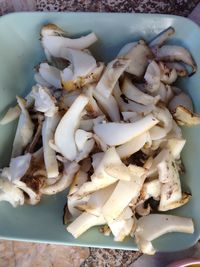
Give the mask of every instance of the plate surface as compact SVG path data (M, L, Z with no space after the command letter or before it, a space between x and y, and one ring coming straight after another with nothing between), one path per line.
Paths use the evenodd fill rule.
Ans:
M93 46L92 50L99 59L110 61L116 55L121 46L128 42L143 38L147 40L169 26L173 26L177 32L171 43L182 44L191 51L199 67L198 73L189 79L182 79L179 86L190 93L194 102L196 111L200 111L200 30L198 26L186 18L168 15L97 13L47 13L13 13L0 18L0 34L1 38L0 45L0 116L11 105L15 102L15 95L25 95L33 83L33 69L44 57L39 40L39 33L42 25L49 22L55 23L68 32L70 36L76 36L93 31L99 36L99 42ZM95 228L82 235L79 239L75 239L65 231L65 227L62 223L63 207L66 201L66 192L52 197L43 197L41 203L36 206L25 206L14 209L7 203L0 203L0 238L73 245L127 249L137 249L132 239L121 243L113 241L113 237L105 237ZM192 199L189 204L170 213L194 218L195 230L194 235L180 234L168 234L153 242L156 248L162 251L172 251L184 249L193 245L199 237L200 232L200 132L200 127L183 130L187 141L183 154L183 161L187 172L182 178L182 184L192 192ZM0 163L3 167L8 162L16 126L16 122L3 127L0 125Z

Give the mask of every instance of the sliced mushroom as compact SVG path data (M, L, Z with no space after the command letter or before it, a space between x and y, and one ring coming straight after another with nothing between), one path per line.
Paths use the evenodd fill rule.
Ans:
M147 85L146 90L151 93L157 91L159 89L161 80L161 74L160 69L158 64L153 60L148 66L145 73L144 78L147 83Z
M131 156L133 154L140 150L145 144L149 138L149 134L148 132L144 132L144 133L136 137L135 137L129 141L125 143L124 144L117 147L116 150L120 157L121 158L127 158Z
M186 108L182 106L177 106L175 112L174 114L173 112L173 116L175 120L178 124L178 125L190 127L195 126L200 124L200 115L196 113L191 112L191 111Z
M131 233L132 228L134 224L134 220L132 217L133 214L130 208L128 206L122 213L119 218L118 218L114 221L112 223L108 223L108 225L111 231L114 236L114 240L118 242L122 242L125 238L127 236Z
M131 181L126 181L120 180L117 184L112 194L103 207L102 212L103 215L107 222L113 222L123 211L133 199L137 200L138 197L143 184L146 177L146 171L142 167L138 167L130 164L129 168L131 177Z
M113 96L114 95L111 95L107 98L100 94L95 90L94 91L94 96L99 104L102 108L103 111L108 115L111 120L115 122L119 122L120 121L120 117L119 108L115 99Z
M159 176L159 180L162 184L161 189L161 193L159 207L158 209L161 211L164 211L176 208L181 206L185 204L189 201L191 195L187 194L182 194L180 179L177 167L175 161L168 150L165 150L165 158L157 165Z
M9 108L3 117L0 121L0 125L4 125L9 123L15 120L20 116L21 110L19 106L17 104L16 106Z
M95 34L93 33L91 33L87 35L79 38L73 39L68 38L60 36L54 36L44 35L42 38L42 44L45 50L47 50L52 56L57 57L62 57L62 49L65 48L71 48L75 49L80 50L84 49L88 47L97 41L97 38Z
M100 216L102 212L102 207L103 207L105 203L108 199L115 188L116 187L116 183L114 183L102 189L96 191L89 196L89 198L88 202L84 205L79 205L79 207L80 207L85 211L96 216Z
M117 82L114 88L113 93L116 100L119 106L121 112L126 111L130 111L139 113L143 115L146 115L152 112L153 109L154 111L155 105L149 104L151 105L142 105L130 100L126 98L126 96L122 94L121 89L120 91L119 83Z
M13 144L12 153L12 157L16 157L20 155L28 144L30 143L33 136L34 126L33 122L32 122L29 114L25 106L26 106L26 104L25 100L17 96L17 100L21 110L21 114L20 115L16 132Z
M181 138L180 139L176 138L170 138L172 139L168 139L167 143L167 147L170 151L174 159L180 159L180 155L183 148L186 142L186 140Z
M150 214L150 215L142 217L137 221L137 227L135 231L135 239L138 246L141 251L146 254L152 255L156 252L151 242L152 241L162 235L172 232L177 232L188 233L192 234L194 231L194 227L192 219L188 218L162 214Z
M41 63L39 67L39 72L42 78L49 84L55 87L56 88L61 88L61 71L55 67L50 65L47 63Z
M77 238L90 228L94 226L106 224L105 220L102 215L100 216L96 216L86 212L83 212L80 216L73 221L67 228L67 231L72 234L75 238Z
M143 202L148 199L152 197L155 199L158 199L160 197L161 189L161 182L157 179L153 179L155 180L146 181L143 185L142 189L140 193L140 200Z
M122 85L122 91L125 96L131 100L143 105L156 104L156 103L159 99L160 98L156 97L155 98L149 95L144 93L135 86L133 84L129 78L125 77L125 78Z
M16 206L23 205L24 203L24 197L23 192L12 183L8 180L6 178L0 177L0 201L6 201L10 203L13 207L18 207Z
M90 132L85 131L81 129L77 129L79 130L76 130L75 135L75 140L77 147L79 151L83 150L84 146L88 139L92 138L93 134Z
M43 79L39 72L36 72L34 76L34 79L36 83L37 84L44 87L51 87L51 83L50 85L45 79Z
M44 159L47 175L48 178L54 178L58 176L59 175L58 164L56 157L56 153L55 150L52 149L49 144L49 141L53 139L56 128L60 120L60 114L58 113L51 117L45 117L45 120L43 124L42 131L43 150L44 152Z
M101 78L98 83L95 90L101 95L107 98L111 95L115 85L117 82L119 78L127 68L130 63L130 60L125 58L116 58L108 64L103 73Z
M76 158L76 162L78 162L88 157L92 150L93 150L95 143L95 142L93 138L88 140L85 143L83 148L79 153Z
M148 59L151 59L152 57L152 53L150 49L143 40L140 40L125 56L127 58L131 61L127 68L126 67L126 72L127 72L136 76L140 76L139 77L143 75L148 64Z
M197 66L194 60L189 52L186 48L180 46L174 45L164 45L155 52L156 57L158 60L169 61L181 61L186 64L192 67L192 74L196 72L197 70Z
M77 195L81 196L89 194L100 189L108 186L114 183L118 180L123 178L123 176L121 177L116 178L108 174L105 170L105 168L111 165L120 165L121 167L122 162L114 147L111 147L104 153L101 160L99 159L97 163L100 163L97 165L93 167L95 167L95 171L91 177L91 182L88 182L83 185L82 186L77 193Z
M10 175L9 179L12 181L17 181L21 179L27 171L30 166L31 160L32 157L30 153L27 153L27 154L20 156L19 156L15 158L11 158L9 169L9 173Z
M66 68L61 72L61 76L63 87L64 89L69 91L74 90L80 89L89 84L95 83L98 82L104 68L104 63L101 62L97 63L93 56L81 51L71 50L73 49L68 49L66 55L69 54L68 57L72 65Z
M168 27L168 28L164 30L155 37L154 37L152 41L149 42L149 45L151 48L158 47L162 46L166 40L167 40L175 33L175 29L172 27Z
M171 101L169 103L168 107L171 112L175 112L177 107L180 106L182 106L186 108L187 109L192 112L193 110L193 104L191 98L186 93L182 92L173 97Z
M75 218L79 216L82 212L77 207L77 206L85 204L89 200L89 196L84 197L81 199L77 199L74 195L76 192L80 187L83 184L87 181L88 177L87 173L84 172L80 170L80 171L77 172L70 187L68 195L68 202L67 200L68 209L73 218Z
M76 147L74 134L79 125L81 117L81 114L88 102L88 98L83 95L78 96L76 99L68 110L62 118L58 125L56 130L55 133L55 144L63 155L68 159L72 161L76 158L77 154L77 147Z
M188 76L188 72L184 65L179 62L165 62L166 66L171 69L175 69L178 75L178 76L183 77L184 77Z
M178 76L177 73L176 69L174 68L171 69L167 67L168 66L164 64L164 63L160 61L159 64L161 75L160 80L166 84L171 84L175 82Z
M35 109L40 112L42 112L46 115L44 116L52 117L58 111L58 107L56 107L56 100L51 94L48 88L37 85L39 86L33 86L31 93L31 97L35 100Z
M27 185L25 182L21 181L16 181L13 183L17 186L16 187L20 189L26 193L25 201L26 203L31 205L35 205L39 203L41 198L41 194L40 193L36 193L33 189L28 186Z
M103 114L100 108L97 103L96 99L94 98L95 94L94 90L94 86L89 86L83 90L83 91L87 97L88 97L89 101L86 107L87 115L90 117L97 117L102 115Z
M77 163L73 162L71 163L66 164L65 163L64 168L65 166L63 174L59 175L60 177L60 178L57 182L52 185L47 186L43 188L40 190L42 194L51 195L57 194L58 193L64 190L68 187L69 187L72 182L74 177L76 173L79 169L80 166Z
M114 123L114 122L98 124L93 127L94 131L107 145L114 146L123 144L140 135L152 128L152 127L158 123L158 121L152 114L146 116L140 120L133 123Z
M49 23L47 24L42 26L41 31L40 33L42 37L47 36L65 36L67 33L55 24Z

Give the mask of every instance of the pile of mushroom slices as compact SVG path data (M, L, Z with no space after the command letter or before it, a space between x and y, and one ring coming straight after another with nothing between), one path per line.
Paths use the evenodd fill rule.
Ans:
M189 126L200 125L200 116L193 112L192 99L184 92L172 84L178 79L196 73L197 67L190 53L184 47L164 44L176 31L170 27L158 35L148 44L143 40L126 44L119 52L115 59L108 63L98 62L88 49L98 39L94 32L76 39L69 38L67 33L54 24L49 24L42 27L41 34L41 41L47 60L37 65L35 76L36 84L25 98L17 97L17 105L9 109L0 122L3 125L19 118L9 167L1 169L0 177L0 200L9 201L14 207L27 203L33 205L38 203L43 195L54 195L69 187L63 220L68 223L67 230L76 238L93 226L101 225L100 231L106 235L113 234L115 241L122 241L128 236L133 237L141 251L148 254L154 254L153 240L168 232L175 232L193 233L194 229L192 219L165 214L163 212L180 207L189 201L190 194L182 191L180 173L184 170L180 155L186 141L183 137L180 125Z

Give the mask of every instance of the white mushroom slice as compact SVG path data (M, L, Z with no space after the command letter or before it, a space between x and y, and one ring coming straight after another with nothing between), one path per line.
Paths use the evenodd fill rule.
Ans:
M114 95L111 95L107 98L102 95L95 90L94 91L94 96L99 104L102 108L103 111L108 115L111 120L115 122L119 122L120 121L120 117L119 108L115 99L113 96Z
M10 203L13 207L18 207L16 206L23 205L24 203L24 197L23 192L12 183L8 180L6 178L0 177L0 201L6 201Z
M89 86L83 90L83 93L88 97L89 101L86 107L87 115L90 117L94 117L101 116L103 114L94 97L95 93L94 95L94 86Z
M90 132L85 131L81 129L77 129L79 130L76 130L75 135L75 142L79 151L83 150L84 146L88 139L92 138L93 134Z
M84 49L88 47L97 41L97 38L95 34L93 33L91 33L87 35L79 38L73 39L68 38L60 36L51 36L47 35L43 36L42 40L42 44L45 50L46 49L52 56L57 57L61 57L63 56L61 52L62 49L65 48L71 48L80 50Z
M185 204L189 201L190 196L186 194L182 194L180 179L177 167L175 161L168 150L167 149L165 154L166 158L157 165L159 176L159 180L162 184L161 189L161 193L159 207L158 209L161 211L164 211L176 208L181 206Z
M155 126L149 130L150 137L152 141L156 141L161 139L165 137L166 137L167 133L168 133L167 129L163 128L159 126Z
M194 113L182 106L178 106L173 114L173 116L175 120L178 124L179 125L190 127L195 126L200 124L200 115L196 113Z
M112 193L116 186L116 183L113 184L102 189L98 190L91 194L87 203L88 204L82 205L82 207L84 210L85 211L96 216L100 216L102 212L102 208Z
M120 51L118 53L117 57L125 56L128 52L130 52L133 47L137 45L137 42L131 42L126 44L120 49Z
M0 125L4 125L9 123L15 120L20 116L21 110L19 106L17 105L14 107L9 108L3 117L0 121Z
M87 173L81 170L79 170L74 177L73 182L71 183L68 195L68 197L72 195L78 191L81 186L82 185L88 180L88 176Z
M71 184L73 180L74 176L79 169L80 166L75 162L71 162L73 163L65 163L64 166L64 173L60 175L60 179L55 183L52 185L47 186L43 188L40 190L42 194L51 195L57 194L58 193L64 190L71 185Z
M94 170L94 172L95 172L100 163L103 158L104 154L104 152L99 152L92 155L92 166Z
M160 98L156 97L155 98L149 95L144 93L135 86L134 85L129 78L125 77L125 78L122 85L122 91L125 96L131 100L144 105L155 104L159 99Z
M160 82L161 76L160 69L157 63L153 60L148 66L145 73L144 78L147 83L147 87L146 88L149 93L154 92L158 90L160 86Z
M178 75L178 76L183 77L184 77L188 76L188 72L184 65L178 62L165 62L166 66L171 69L175 69Z
M93 139L94 137L95 142L100 149L104 152L106 152L108 148L107 144L104 143L100 137L99 137L95 134L93 134Z
M143 40L141 40L124 56L132 61L130 62L129 66L126 68L126 72L127 72L136 76L140 76L139 77L143 75L148 64L148 59L152 58L152 53L150 49Z
M168 133L167 137L168 139L173 138L183 139L182 138L182 131L180 127L179 127L175 121L174 119L172 122L173 127L172 125L172 130Z
M172 27L168 27L168 28L164 30L155 37L154 37L152 41L149 42L149 46L152 48L155 47L159 47L164 44L164 42L170 38L175 32L175 29Z
M68 210L73 219L77 218L77 217L83 213L82 209L79 207L81 207L87 204L87 203L89 199L89 195L87 196L82 197L84 198L79 199L75 198L77 197L73 195L72 196L68 196L67 204L68 208Z
M39 67L39 72L42 78L49 84L55 87L56 88L61 88L61 71L55 67L50 65L47 63L41 63Z
M142 105L127 99L123 94L122 93L119 87L118 81L114 88L113 93L116 100L119 106L121 112L122 111L130 111L139 113L143 115L146 115L152 112L153 109L154 111L155 105ZM125 97L125 99L123 98Z
M146 208L144 205L144 203L141 203L137 205L135 209L136 213L141 216L148 216L146 215L150 214L151 210L151 208L149 204L148 204Z
M110 165L105 167L105 172L111 176L117 179L128 181L132 180L131 179L131 176L129 171L125 164L121 163L122 164L110 164Z
M10 175L10 177L7 177L11 180L9 181L17 181L21 179L27 171L30 166L31 159L32 157L30 153L27 153L27 154L20 156L19 156L15 158L11 158L9 170L8 171Z
M57 126L59 122L61 117L60 117L59 113L58 113L51 117L45 117L45 120L42 127L42 138L44 155L45 169L46 167L47 177L50 178L54 178L58 176L59 175L58 164L56 157L56 152L50 147L49 142L51 140L54 138L54 134Z
M51 87L51 83L50 85L46 80L44 80L39 72L37 72L36 74L35 72L34 79L36 83L36 84L40 85L44 87Z
M120 216L120 218L118 218L114 221L112 223L108 223L108 225L114 236L114 241L121 242L125 239L125 237L129 235L130 234L134 224L134 218L131 217L132 213L133 214L130 208L128 206L122 213ZM130 212L131 216L130 214L128 218L124 214L127 213L127 209L129 213Z
M55 98L52 96L48 88L37 85L39 86L34 86L32 87L31 96L34 100L35 98L35 108L36 110L44 113L46 115L44 116L52 117L56 112L57 114L58 108L55 104L56 102Z
M105 123L99 124L94 126L94 131L107 145L114 146L120 145L125 143L147 131L152 128L152 127L158 123L158 121L154 116L150 114L138 121L133 123Z
M114 183L118 180L124 177L118 177L118 179L115 178L107 174L107 172L105 170L106 166L110 166L111 164L116 165L120 165L122 162L114 147L111 147L105 152L99 164L94 168L96 168L95 171L91 177L91 182L88 182L83 185L79 190L77 193L77 195L83 196L98 190L102 188L106 187Z
M62 118L58 125L56 130L55 133L55 144L58 148L62 154L64 156L69 160L73 161L76 158L77 154L77 149L76 147L74 135L76 130L79 126L81 117L81 114L88 102L88 98L83 95L78 96L76 99L68 110Z
M77 199L73 194L77 193L76 192L80 187L83 184L87 181L88 177L87 173L82 171L78 171L74 178L74 179L70 187L68 195L68 202L67 200L68 209L70 213L73 217L74 218L78 217L82 212L78 209L76 207L80 205L83 205L87 203L89 199L89 196L87 196L81 199Z
M135 137L129 141L120 146L117 147L116 150L121 159L127 158L138 151L144 146L147 141L149 137L149 133L147 132L146 132L142 134L136 137Z
M185 139L171 138L172 139L168 139L167 144L167 146L171 153L174 159L179 159L180 157L181 152L186 142L186 140Z
M90 84L97 83L99 80L101 76L102 72L104 68L104 63L100 62L96 64L98 65L88 73L84 75L75 77L73 74L71 67L69 67L63 70L62 74L61 72L62 83L65 90L69 91L74 90L81 89L85 86Z
M86 75L89 73L97 66L95 58L91 55L82 51L77 50L68 48L63 50L63 53L67 59L71 62L72 66L73 72L74 77L77 77Z
M40 33L42 37L47 36L62 36L68 34L59 27L55 24L49 23L47 24L43 26L42 25L41 31Z
M149 130L150 135L152 140L156 140L161 139L164 137L171 131L173 124L172 125L173 120L172 116L168 110L167 108L158 108L157 106L153 112L154 117L160 121L161 126L157 126L157 125L153 127L153 128Z
M167 233L174 232L190 233L191 235L194 231L194 227L193 222L191 218L180 217L171 215L159 214L150 214L150 215L142 217L137 221L137 227L135 233L135 239L138 246L141 251L146 254L152 255L156 252L151 242L152 241L157 238Z
M174 112L178 106L182 106L191 111L193 111L193 104L191 99L188 94L187 94L183 92L181 92L181 93L173 97L171 101L169 102L168 107L171 112Z
M20 155L26 147L31 141L33 136L34 126L33 122L32 122L29 114L25 106L26 104L25 100L17 96L17 100L21 110L21 114L20 115L16 132L13 144L12 153L12 157L16 157Z
M181 61L188 65L192 67L192 73L195 73L197 69L197 66L191 55L188 51L188 50L183 47L174 45L165 45L163 46L157 50L155 54L157 59L159 60L168 61Z
M159 64L161 75L160 80L166 84L171 84L175 82L177 78L177 76L178 76L175 68L173 68L171 69L167 67L168 66L163 63L164 62L159 62Z
M123 211L129 204L133 199L137 200L138 197L143 184L146 177L146 173L145 169L133 165L129 165L130 175L131 175L131 179L130 181L126 181L120 180L117 184L112 194L103 207L102 212L103 215L107 222L110 223L114 221Z
M137 112L125 111L120 113L122 114L122 116L124 121L128 121L133 118L136 118L137 121L138 113Z
M105 220L101 214L101 216L97 216L90 214L86 212L84 212L77 218L67 227L67 231L72 234L75 238L77 238L90 228L94 226L106 224Z
M140 200L142 200L142 202L152 197L155 199L158 199L160 197L161 189L161 182L157 179L153 179L155 180L148 181L144 183L142 189L140 193Z
M87 140L83 148L77 156L75 160L77 161L75 162L78 162L88 157L88 156L91 152L93 148L95 143L94 139L91 139Z
M23 182L21 181L14 181L15 186L25 192L28 197L25 198L25 201L27 204L34 205L38 204L40 201L41 197L40 193L37 193L35 192Z
M103 73L101 78L98 83L95 90L101 95L107 98L111 95L114 87L119 78L123 73L128 66L130 62L131 61L125 58L117 58L110 62L109 62Z

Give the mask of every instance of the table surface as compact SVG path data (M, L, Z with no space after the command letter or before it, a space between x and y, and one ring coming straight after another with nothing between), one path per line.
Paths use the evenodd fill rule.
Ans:
M76 267L80 266L85 267L89 266L108 267L126 266L139 267L164 267L169 262L187 257L193 257L200 258L200 247L199 243L188 250L177 253L158 253L153 257L142 255L138 252L118 250L72 247L57 245L17 242L17 241L2 241L0 243L0 267L50 267ZM21 11L84 11L107 12L134 12L157 13L173 14L183 16L187 16L200 25L200 0L176 0L172 1L168 0L109 0L67 0L69 1L59 0L0 0L0 15L12 12Z

